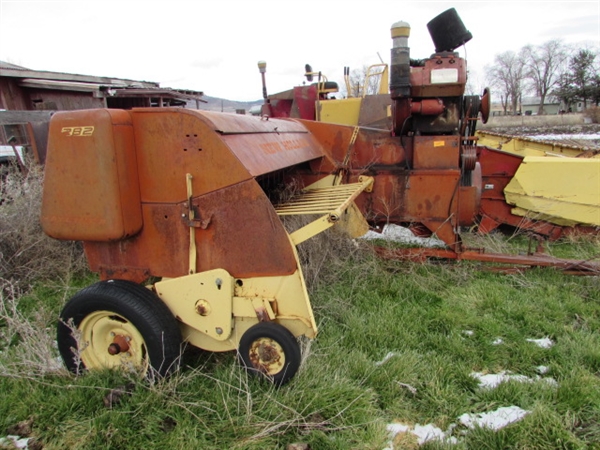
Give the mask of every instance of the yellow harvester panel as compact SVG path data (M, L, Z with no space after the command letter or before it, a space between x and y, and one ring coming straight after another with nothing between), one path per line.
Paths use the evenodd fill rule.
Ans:
M349 98L348 99L330 100L318 103L317 106L320 110L318 117L321 122L345 125L350 125L354 126L358 124L362 98Z
M508 203L517 207L513 212L518 215L540 218L561 225L570 226L580 224L600 226L600 160L584 158L569 158L525 157L514 177L506 187L504 193Z

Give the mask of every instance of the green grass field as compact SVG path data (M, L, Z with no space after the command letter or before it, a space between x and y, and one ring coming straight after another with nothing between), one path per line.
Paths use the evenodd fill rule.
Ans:
M26 296L11 290L9 282L3 285L0 331L0 437L12 434L31 437L28 448L63 449L392 449L414 448L515 449L600 449L600 277L569 277L549 268L508 275L488 272L483 264L461 262L420 264L376 259L364 243L318 257L323 248L311 249L313 265L305 269L320 333L313 342L303 341L304 362L296 378L278 390L267 382L247 376L232 353L217 354L188 349L183 355L183 369L171 378L150 383L125 373L89 373L75 378L60 367L54 342L56 314L73 293L94 281L93 275L36 284ZM508 406L523 409L523 418L497 430L482 426L466 427L460 416L499 412ZM559 256L590 258L600 253L599 239L556 242L549 250ZM419 426L432 425L445 433L445 439L421 439L411 432ZM481 387L473 374L514 376L493 388ZM515 239L494 237L486 242L511 248ZM389 425L407 425L409 431L392 436ZM535 344L534 339L548 339L552 344L546 349Z

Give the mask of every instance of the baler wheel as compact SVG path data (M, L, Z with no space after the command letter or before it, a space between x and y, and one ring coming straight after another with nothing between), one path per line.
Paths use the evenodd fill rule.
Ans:
M248 329L241 338L239 346L239 358L250 374L263 375L272 381L275 385L280 386L286 383L293 378L299 368L301 360L301 352L298 342L292 333L281 325L271 322L261 322Z
M78 374L82 369L129 368L138 371L144 376L165 376L177 368L180 354L181 335L176 319L165 304L151 291L144 287L132 282L121 280L100 281L80 291L65 305L60 315L57 331L58 348L63 360L70 371Z

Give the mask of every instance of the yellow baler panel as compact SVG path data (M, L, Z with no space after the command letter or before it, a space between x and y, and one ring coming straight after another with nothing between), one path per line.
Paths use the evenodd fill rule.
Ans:
M344 125L356 126L358 123L362 98L347 98L349 99L331 100L324 101L317 104L317 108L320 108L319 120L323 122Z

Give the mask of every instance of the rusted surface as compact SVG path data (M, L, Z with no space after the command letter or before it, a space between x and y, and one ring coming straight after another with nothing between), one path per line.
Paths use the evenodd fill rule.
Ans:
M285 362L285 355L282 349L277 342L267 338L261 338L253 342L249 350L250 361L255 368L263 373L271 375L279 373L283 369Z
M41 216L42 227L47 234L57 239L90 240L98 241L122 239L135 234L141 229L142 223L138 175L131 117L128 112L117 110L88 110L56 113L50 123L50 134L52 138L49 143L45 172L45 182Z
M199 315L204 317L209 315L211 313L211 309L210 304L208 301L200 299L196 304L196 313Z
M391 129L391 115L388 114L388 111L391 106L391 97L387 94L378 94L376 95L369 95L362 98L359 114L358 125L366 127L379 128L387 130Z
M268 313L264 307L258 307L260 308L255 308L256 314L259 321L260 322L265 322L270 321L270 319Z
M511 271L522 270L529 267L550 267L558 269L567 274L580 275L600 275L600 264L583 260L562 259L539 253L534 253L527 255L516 255L493 253L487 253L483 250L468 250L461 252L455 252L447 249L423 248L392 249L381 247L375 247L376 252L382 257L389 259L410 260L418 262L424 262L429 259L438 259L461 260L478 261L497 264L496 270L506 270Z
M400 138L391 136L389 131L361 128L351 148L350 143L354 127L348 126L306 121L300 121L307 128L321 146L326 157L330 158L329 164L318 159L314 161L313 170L317 170L321 173L328 173L344 160L349 150L352 168L359 170L374 169L386 166L402 164L406 159L406 154L404 146L400 144Z
M294 98L294 105L297 109L298 117L303 119L312 120L316 120L316 101L318 97L317 86L313 84L309 86L297 86L293 88ZM293 110L289 116L294 117Z
M443 103L441 99L422 99L424 100L411 102L411 114L432 115L438 115L443 113L445 108Z
M479 207L481 192L481 173L478 167L471 172L469 185L461 185L461 179L465 170L461 168L459 136L390 136L389 132L360 128L354 145L350 145L353 127L312 122L303 122L321 145L327 157L313 162L311 166L313 174L295 174L307 184L326 174L342 169L348 174L344 182L354 182L362 173L375 178L372 192L362 194L355 202L372 226L388 223L405 224L421 224L453 248L457 249L461 246L457 231L460 225L472 225ZM341 163L345 160L350 161L346 167Z
M450 97L463 95L466 83L467 76L466 61L462 58L449 54L445 56L438 54L425 61L424 67L411 67L410 79L411 93L411 97ZM449 81L445 83L432 83L432 74L441 69L443 70L456 69L456 81Z
M250 179L251 175L239 160L227 147L214 129L214 125L203 117L190 111L186 112L163 109L158 112L154 109L140 109L133 112L136 151L139 170L139 179L141 198L143 203L174 203L183 202L187 197L185 178L188 172L193 178L193 196L199 196Z
M113 337L113 342L109 345L108 350L109 355L116 355L120 353L128 352L130 347L129 344L129 339L125 336L121 335L117 335Z
M192 202L200 220L211 219L206 229L195 228L197 252L197 271L223 268L236 277L266 276L291 274L297 269L292 248L282 224L269 200L256 181L252 179L196 198ZM130 269L120 274L127 279L139 272L162 277L175 277L187 274L188 266L189 229L182 215L187 209L184 202L161 204L148 203L143 205L144 229L136 236L124 241L101 243L86 242L86 252L91 269L102 272L114 267L125 267Z
M414 156L413 169L451 169L455 170L459 168L460 157L459 136L442 136L422 137L418 136L414 138Z
M321 147L301 124L295 121L275 120L266 121L251 117L165 108L160 110L147 108L129 112L114 110L79 111L54 122L52 148L58 148L49 170L57 172L49 178L43 221L53 236L65 239L82 239L91 269L100 273L103 279L115 277L140 282L149 276L176 277L188 273L190 226L194 229L198 271L222 268L237 277L288 275L296 271L296 263L288 237L269 199L254 178L322 157ZM190 222L186 180L189 173L192 178L192 206L194 220ZM69 169L69 181L60 175ZM66 128L73 135L60 131ZM81 181L83 188L74 186Z

